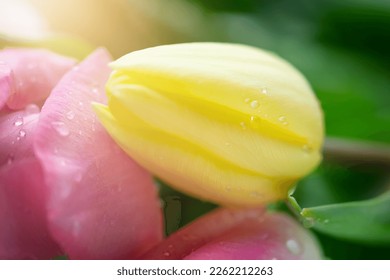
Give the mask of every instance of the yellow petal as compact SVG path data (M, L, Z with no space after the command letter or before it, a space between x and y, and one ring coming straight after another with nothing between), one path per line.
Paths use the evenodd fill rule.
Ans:
M292 184L315 168L321 160L320 151L323 139L323 129L322 112L317 100L303 76L285 61L265 51L241 45L213 43L190 43L157 47L131 53L112 63L114 70L106 86L109 99L108 107L97 107L101 120L113 137L129 155L150 171L180 190L207 200L226 205L246 206L266 203L285 197Z
M166 182L188 194L202 199L229 206L251 206L262 205L270 201L275 201L284 197L287 190L292 182L265 178L254 173L238 169L234 166L215 157L205 154L199 149L189 143L162 133L157 133L146 126L140 126L134 123L133 127L130 121L127 126L117 121L105 105L94 104L95 109L102 123L119 145L141 165L153 171L156 176L164 178ZM133 128L131 132L125 128Z

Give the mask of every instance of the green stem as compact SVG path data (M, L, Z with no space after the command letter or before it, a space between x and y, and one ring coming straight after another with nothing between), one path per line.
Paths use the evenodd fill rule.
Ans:
M390 145L382 144L384 143L367 142L328 137L325 141L323 152L325 161L334 162L351 165L372 165L386 168L386 169L390 168Z

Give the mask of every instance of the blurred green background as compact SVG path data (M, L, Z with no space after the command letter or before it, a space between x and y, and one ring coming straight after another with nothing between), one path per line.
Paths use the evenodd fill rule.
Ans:
M82 57L96 46L106 46L116 59L130 51L162 44L196 41L212 41L242 43L270 50L289 61L308 78L324 109L327 136L340 138L349 141L363 141L362 147L375 150L377 155L384 155L378 160L364 160L364 155L348 161L335 160L327 155L329 151L325 149L325 159L318 169L298 184L294 196L301 207L312 207L357 201L364 203L350 206L354 218L346 220L345 227L335 227L330 231L324 230L320 223L312 228L322 245L326 257L332 259L390 259L390 197L381 200L365 201L390 191L390 166L389 162L390 128L390 1L386 0L293 0L82 0L18 0L12 1L0 0L0 46L45 46L66 54ZM194 199L177 192L160 182L166 221L166 233L169 234L216 206ZM30 3L29 9L35 7L38 13L15 23L7 23L7 16L12 16L6 5L22 4ZM290 211L282 202L272 207L284 211ZM349 213L343 204L339 204L338 213ZM19 6L15 9L20 12L23 7ZM353 237L355 232L359 232L358 237ZM359 145L355 152L359 155Z

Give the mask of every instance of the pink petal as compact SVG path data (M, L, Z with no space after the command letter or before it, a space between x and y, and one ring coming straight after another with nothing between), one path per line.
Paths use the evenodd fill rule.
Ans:
M52 89L69 69L74 65L76 61L70 58L64 57L46 50L32 49L6 49L1 51L0 52L0 62L7 64L13 72L14 76L14 91L10 95L7 102L8 107L15 110L22 109L27 105L33 103L39 104L41 102L49 95ZM2 95L1 99L5 99L3 93Z
M18 161L11 165L0 168L0 259L47 259L52 258L61 254L59 247L51 238L47 227L45 207L45 186L41 168L39 162L33 159Z
M110 259L135 258L162 239L162 218L156 191L151 176L128 157L112 140L97 120L91 105L92 101L105 102L104 86L111 70L106 66L110 61L109 55L103 50L98 50L67 74L55 88L43 107L37 129L35 146L37 155L43 164L47 183L50 187L49 208L50 227L56 239L72 259Z
M1 116L0 117L0 167L5 164L9 164L18 159L25 158L34 157L32 145L33 143L35 129L39 116L39 108L35 105L31 105L22 111L10 112Z
M11 68L7 65L3 63L2 64L0 60L0 110L3 110L2 109L6 103L10 95L13 94L14 90L13 80Z
M145 259L193 259L204 260L208 259L221 260L250 260L273 259L321 259L321 254L318 245L315 240L308 231L301 227L297 222L287 215L279 213L265 213L261 210L235 210L219 209L195 221L191 224L173 234L144 256Z

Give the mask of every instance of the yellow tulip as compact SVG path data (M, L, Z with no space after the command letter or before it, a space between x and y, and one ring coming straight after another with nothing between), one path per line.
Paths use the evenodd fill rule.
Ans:
M101 121L110 134L125 151L140 164L157 176L179 190L202 199L229 206L255 206L286 198L288 191L294 183L314 169L320 163L323 138L323 121L322 112L317 100L305 78L287 62L268 52L248 46L218 43L190 43L156 47L134 52L126 55L110 64L114 70L107 84L108 106L95 103L95 109Z

